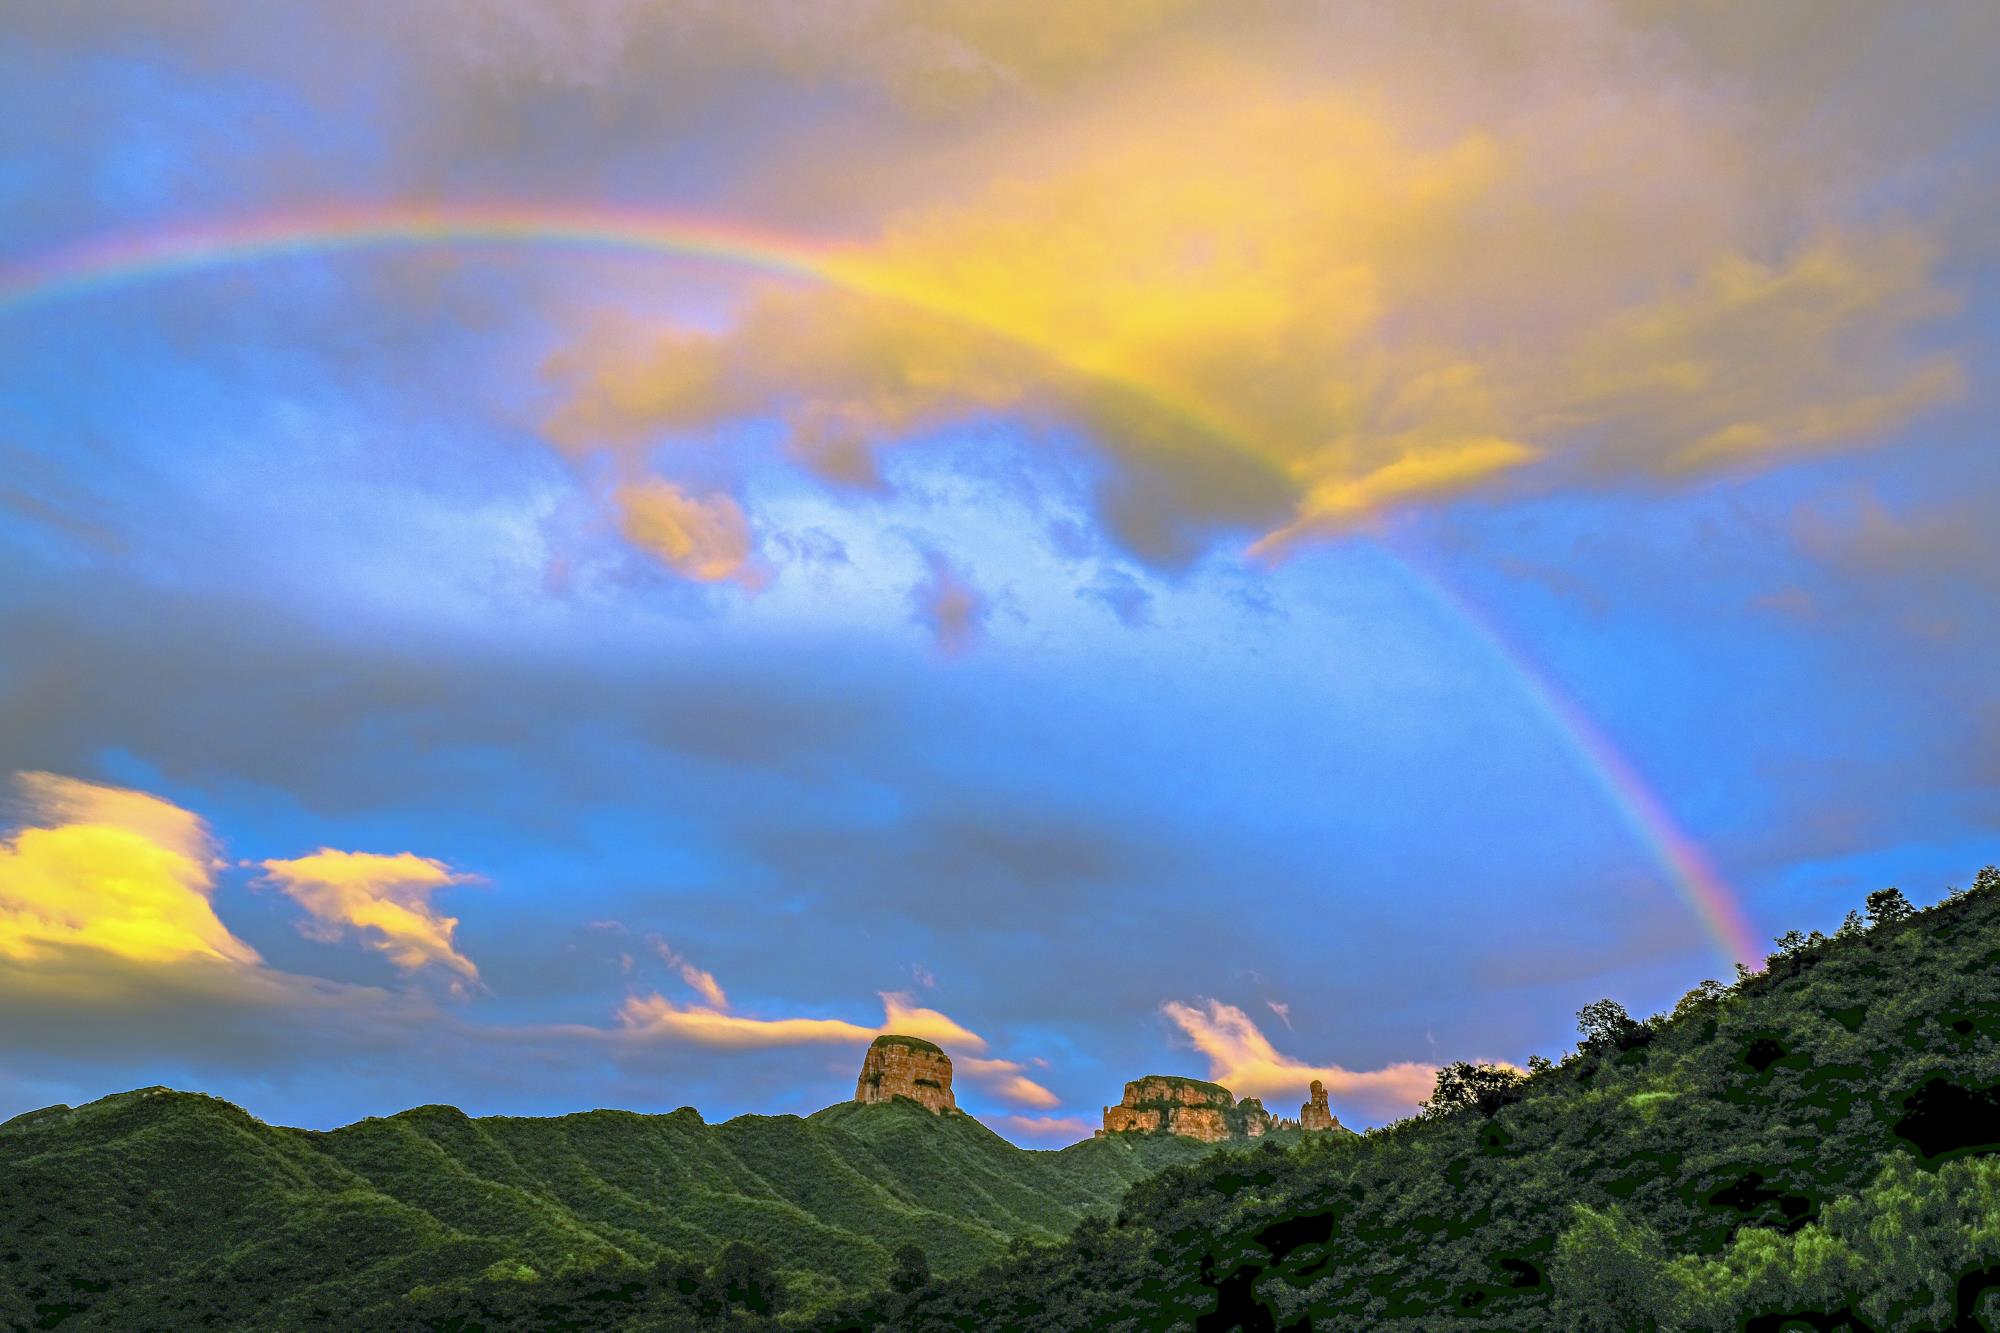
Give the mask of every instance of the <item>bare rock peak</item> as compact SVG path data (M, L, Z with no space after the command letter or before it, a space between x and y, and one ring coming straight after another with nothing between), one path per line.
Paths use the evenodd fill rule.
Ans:
M1168 1133L1210 1142L1233 1138L1260 1138L1271 1126L1271 1117L1258 1099L1248 1097L1239 1103L1228 1089L1212 1082L1176 1076L1151 1075L1127 1083L1119 1105L1105 1108L1101 1135L1116 1133Z
M916 1102L934 1114L957 1113L952 1086L952 1063L940 1047L924 1039L887 1033L876 1038L867 1051L857 1084L855 1100L864 1103L890 1103L900 1096Z
M1316 1079L1311 1081L1309 1100L1301 1107L1300 1122L1301 1129L1308 1132L1336 1130L1344 1128L1330 1110L1324 1085L1321 1080Z

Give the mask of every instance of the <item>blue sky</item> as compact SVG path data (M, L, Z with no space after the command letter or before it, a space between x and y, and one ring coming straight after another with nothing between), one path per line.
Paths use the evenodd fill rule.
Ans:
M891 1020L940 1037L960 1060L960 1102L1025 1144L1067 1143L1142 1073L1209 1074L1288 1112L1322 1074L1349 1124L1405 1115L1437 1062L1558 1052L1585 1000L1656 1010L1731 960L1479 626L1422 590L1440 578L1606 736L1730 888L1758 937L1832 925L1869 890L1894 882L1922 902L2000 856L1994 320L1995 21L1989 9L1565 7L1063 6L1064 21L969 6L364 5L153 8L96 1L13 14L1 72L0 271L20 291L81 245L331 215L470 209L688 218L847 257L834 283L559 243L323 249L119 281L0 310L0 774L13 780L0 897L0 1115L157 1082L212 1090L271 1120L318 1126L432 1101L513 1114L595 1107L807 1112L847 1095L868 1034Z

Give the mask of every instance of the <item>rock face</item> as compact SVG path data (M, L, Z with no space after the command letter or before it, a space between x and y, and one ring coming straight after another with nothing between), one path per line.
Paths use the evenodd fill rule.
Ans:
M1228 1138L1259 1138L1271 1127L1271 1117L1257 1098L1247 1098L1238 1103L1228 1089L1212 1082L1172 1076L1150 1075L1126 1084L1120 1105L1104 1108L1102 1135L1117 1133L1170 1133L1213 1143Z
M1301 1129L1308 1132L1344 1129L1330 1111L1323 1082L1316 1079L1310 1083L1310 1100L1301 1107L1300 1122Z
M923 1039L897 1035L878 1036L867 1051L857 1084L855 1100L864 1103L888 1103L901 1096L915 1101L934 1114L958 1113L952 1089L952 1063L940 1047Z

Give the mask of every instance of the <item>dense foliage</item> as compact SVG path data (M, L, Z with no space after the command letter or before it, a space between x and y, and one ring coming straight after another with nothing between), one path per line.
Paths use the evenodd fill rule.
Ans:
M0 1127L0 1327L193 1328L799 1330L1424 1330L1975 1329L2000 1323L2000 871L1988 870L1966 891L1920 913L1895 891L1880 891L1833 936L1788 932L1762 972L1698 984L1670 1013L1639 1022L1610 1000L1585 1007L1578 1050L1526 1070L1449 1065L1421 1115L1363 1136L1288 1134L1251 1150L1212 1151L1162 1135L1091 1141L1057 1153L1023 1153L964 1116L932 1117L908 1102L706 1125L692 1112L476 1120L433 1106L323 1134L272 1128L215 1099L155 1090L30 1114Z
M880 1294L817 1321L823 1329L881 1329L1358 1330L1972 1329L2000 1327L2000 871L1985 870L1973 888L1920 913L1895 891L1878 891L1836 936L1787 934L1764 971L1697 986L1670 1014L1639 1022L1610 1000L1585 1007L1578 1051L1523 1071L1471 1065L1448 1066L1424 1114L1361 1137L1315 1136L1298 1147L1225 1152L1173 1168L1133 1188L1115 1222L1088 1220L1060 1244L1025 1243L978 1274Z
M894 1282L908 1288L973 1269L1021 1237L1058 1238L1090 1211L1109 1213L1130 1182L1203 1150L1182 1139L1093 1140L1058 1152L1024 1152L965 1115L932 1116L911 1102L836 1105L809 1118L748 1116L711 1126L688 1108L663 1116L604 1111L546 1119L473 1118L435 1105L322 1133L268 1126L220 1099L155 1089L31 1113L0 1126L0 1328L337 1328L690 1327L755 1322L781 1307L800 1314L843 1294Z

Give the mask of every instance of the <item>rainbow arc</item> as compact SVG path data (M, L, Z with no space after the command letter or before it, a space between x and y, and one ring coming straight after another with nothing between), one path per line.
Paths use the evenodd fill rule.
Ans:
M281 258L418 247L519 246L664 256L718 263L775 276L823 284L930 313L1029 349L1076 376L1115 384L1205 435L1259 457L1261 451L1210 405L1168 386L1106 372L1031 331L1005 326L951 296L874 264L862 250L707 219L609 210L508 204L469 206L396 206L324 210L91 241L0 267L0 316L187 274ZM1679 826L1665 803L1589 714L1481 611L1408 559L1389 551L1417 588L1467 630L1509 675L1526 704L1547 723L1700 921L1721 954L1753 966L1762 956L1740 898Z

